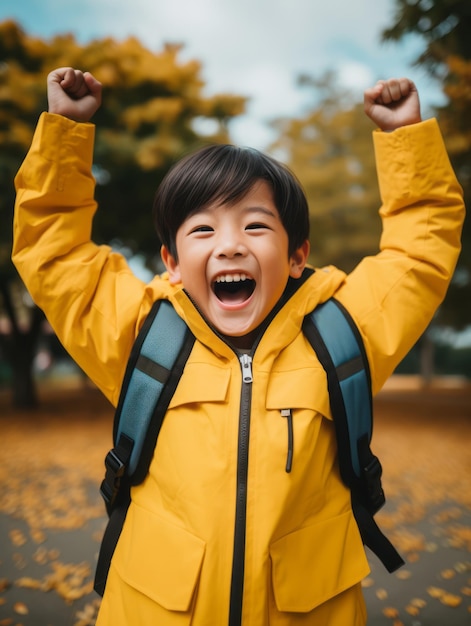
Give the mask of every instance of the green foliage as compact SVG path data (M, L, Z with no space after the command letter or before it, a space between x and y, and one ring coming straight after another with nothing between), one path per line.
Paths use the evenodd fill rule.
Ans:
M430 71L441 73L440 63L445 63L450 54L454 54L468 60L471 55L471 39L469 35L471 27L471 6L468 0L395 0L395 7L394 24L383 31L383 38L387 40L399 41L409 34L421 35L427 45L417 60L418 65L425 64Z
M449 345L443 344L438 344L434 346L434 354L435 374L438 376L450 376L450 375L471 377L471 348L455 348ZM395 371L396 374L400 374L407 375L420 373L421 367L421 360L420 345L416 345L408 354Z

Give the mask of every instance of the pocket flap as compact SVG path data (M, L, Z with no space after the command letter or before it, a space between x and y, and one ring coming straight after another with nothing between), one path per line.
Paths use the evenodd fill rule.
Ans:
M187 363L184 372L171 401L168 408L171 408L189 403L210 402L223 402L226 398L231 373L229 369L218 367L211 364L197 362L199 363Z
M325 520L286 536L274 543L270 549L272 564L273 590L277 609L283 612L308 612L361 581L370 572L362 542L356 522L351 511L331 519Z
M326 376L325 372L322 368L307 367L288 371L276 371L271 374L268 387L266 405L268 409L309 409L317 412L331 419L331 415Z
M113 558L113 564L122 579L129 585L147 596L168 610L188 612L199 577L205 551L205 542L181 528L168 523L157 516L133 503L129 509L121 536Z

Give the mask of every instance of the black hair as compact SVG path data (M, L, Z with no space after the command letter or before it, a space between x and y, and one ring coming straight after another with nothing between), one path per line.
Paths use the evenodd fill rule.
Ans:
M153 208L154 224L160 241L177 260L177 254L175 242L177 230L188 217L214 203L227 204L235 203L246 195L258 181L263 180L267 182L272 190L274 203L279 213L281 221L288 235L289 243L289 257L309 238L309 214L307 201L303 189L294 174L284 165L271 157L251 148L242 148L227 144L209 146L185 157L174 165L165 176L156 193Z

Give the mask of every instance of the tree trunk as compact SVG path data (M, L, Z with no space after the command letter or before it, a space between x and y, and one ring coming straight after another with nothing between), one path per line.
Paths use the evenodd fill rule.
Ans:
M420 341L420 373L423 387L427 387L431 385L434 375L434 344L428 331L426 331Z
M11 388L12 394L12 403L15 408L31 410L38 407L38 399L33 372L34 360L42 323L44 316L41 310L35 305L31 310L29 327L25 329L20 328L11 295L9 280L0 280L0 292L3 297L3 304L11 325L11 332L7 335L0 335L0 344L10 366L12 374Z
M11 387L13 408L20 409L32 410L38 408L38 399L36 386L34 378L33 368L37 338L31 336L31 332L18 335L12 338L12 344L9 358L12 374Z

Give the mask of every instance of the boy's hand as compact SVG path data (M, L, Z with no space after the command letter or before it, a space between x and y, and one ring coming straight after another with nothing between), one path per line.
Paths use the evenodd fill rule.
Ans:
M88 122L99 107L101 103L102 84L88 72L83 73L79 70L68 67L65 67L54 70L49 74L47 79L48 107L49 113L54 113L62 115L78 122Z
M373 87L364 91L364 108L365 112L372 120L375 124L385 131L389 131L394 130L400 127L416 123L421 121L420 104L417 90L413 82L406 78L381 80Z

